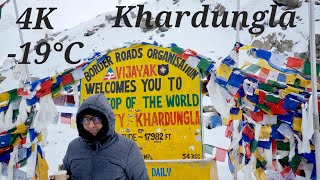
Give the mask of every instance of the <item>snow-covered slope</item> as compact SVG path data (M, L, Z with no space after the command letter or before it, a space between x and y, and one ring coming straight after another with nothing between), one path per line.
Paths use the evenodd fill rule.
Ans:
M126 27L116 28L112 27L114 23L113 17L117 14L116 10L102 14L91 20L80 24L73 28L53 34L43 31L31 31L24 32L25 42L32 41L32 48L38 40L44 38L45 33L49 33L48 38L48 43L52 46L57 42L62 42L65 47L74 42L82 42L85 46L81 49L76 47L72 50L71 57L73 60L84 59L93 55L94 52L100 52L140 42L157 42L164 45L172 43L175 43L184 48L190 48L218 62L229 53L236 41L236 33L235 29L231 27L225 28L222 27L214 28L210 26L206 28L193 28L191 25L191 16L183 18L179 28L172 27L165 31L158 28L145 32L140 28L130 28ZM292 40L294 45L291 52L284 52L293 55L294 51L298 53L307 51L309 34L308 27L308 4L304 1L301 7L293 10L296 12L295 28L288 28L284 30L279 26L271 28L266 24L263 34L255 37L251 36L246 28L240 31L240 41L245 44L250 44L256 39L263 41L269 34L276 33L279 40L283 39ZM18 58L22 53L19 47L20 43L16 26L14 13L2 18L0 22L0 76L7 77L0 86L0 92L6 91L17 87L10 68L12 65L11 60L6 58L8 53L17 53ZM151 11L154 17L161 11L173 11L171 19L171 24L175 24L176 16L174 11L190 11L192 16L195 12L203 10L203 4L209 5L212 9L220 3L224 6L229 13L228 17L227 24L231 24L233 16L230 11L236 11L236 0L230 0L150 0L145 3L145 10ZM57 124L59 125L50 125L48 129L48 144L46 152L50 169L49 173L51 174L61 162L67 146L70 141L77 136L76 129L71 129L65 125ZM74 66L65 62L64 57L64 53L52 51L48 60L44 63L40 65L34 63L33 60L39 57L33 52L29 55L31 76L41 78L54 75L56 72L60 72L69 67ZM248 11L248 24L251 24L253 14L258 11L272 10L270 6L275 4L272 0L257 1L253 0L241 0L241 6L240 11ZM224 136L225 127L220 127L212 130L205 130L205 142L211 144L224 148L228 148L229 142ZM219 162L218 166L220 179L231 179L227 164ZM315 6L315 19L320 19L320 6ZM129 16L132 24L136 22L133 14L137 14L137 7ZM277 7L277 20L284 11L283 7ZM316 33L320 34L320 21L316 21ZM207 20L208 24L211 24L212 18L212 13ZM270 15L266 15L264 23L268 22ZM89 36L85 36L86 33L90 34L90 32L95 32ZM206 101L205 104L211 104Z
M236 33L235 29L231 27L225 28L221 27L215 28L211 26L204 28L195 28L191 26L191 17L195 12L204 10L202 5L210 5L211 11L219 2L223 5L229 13L228 15L227 24L231 25L233 17L231 11L236 11L236 2L229 0L210 0L198 1L186 0L182 1L162 0L153 0L145 2L144 11L150 10L155 18L160 11L172 11L171 24L175 24L177 17L175 11L190 11L192 15L182 18L181 26L177 28L173 27L165 32L161 32L158 28L145 32L140 28L112 27L115 21L111 19L118 13L115 11L100 15L88 22L82 23L74 28L54 34L48 36L48 41L52 47L57 42L62 41L65 48L70 44L74 42L82 42L85 46L80 50L77 46L71 50L71 58L74 60L83 59L91 55L95 52L101 52L132 43L141 42L151 42L155 41L165 45L171 43L175 43L184 48L190 48L217 61L226 56L229 52L236 40ZM294 44L293 52L303 52L307 51L308 40L308 3L303 2L300 8L293 10L296 11L295 28L288 28L284 30L279 26L271 28L266 24L264 33L254 38L262 40L269 34L276 32L280 39L285 39L292 40ZM49 58L44 64L34 64L33 59L42 59L34 51L29 55L31 76L40 77L52 76L54 74L74 65L69 64L65 61L63 52L51 51ZM6 42L1 44L0 57L0 65L6 60L7 54L21 51L17 44L19 44L18 33L13 33L15 26L12 25L13 16L10 16L11 25L6 25L5 21L0 21L0 26L5 28L1 31L0 36L1 42ZM248 11L248 24L251 25L253 14L258 11L271 10L271 5L275 3L271 0L256 2L252 0L242 0L240 11ZM40 33L31 31L26 36L25 42L32 41L31 47L34 47L36 41L44 37L44 30ZM240 41L245 44L250 44L255 39L248 33L248 28L244 28L240 33ZM135 24L134 14L137 15L138 7L129 15L131 24ZM278 7L277 10L276 20L284 13L284 8ZM315 6L316 19L320 19L320 6ZM14 87L8 86L4 80L4 89L2 85L0 91L4 91ZM213 15L209 12L207 20L207 24L211 24ZM320 22L316 20L316 32L320 33ZM265 16L264 23L268 23L270 17L270 13ZM95 33L87 37L83 35L89 31L93 31ZM6 73L2 72L1 76L11 76L9 71ZM291 51L286 53L293 54Z

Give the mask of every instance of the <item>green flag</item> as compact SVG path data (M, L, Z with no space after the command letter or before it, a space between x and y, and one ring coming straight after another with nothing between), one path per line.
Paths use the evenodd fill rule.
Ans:
M181 48L177 46L173 46L172 48L171 46L171 50L174 52L178 54L182 54L184 50L184 49Z
M261 67L254 64L252 64L248 66L245 70L247 72L254 74L260 69L261 69Z
M295 155L292 159L291 163L290 161L290 166L294 172L297 170L301 161L301 158L297 155Z
M305 61L304 63L303 70L303 74L310 75L311 75L311 63L309 61ZM320 64L316 64L317 76L319 76L320 70Z

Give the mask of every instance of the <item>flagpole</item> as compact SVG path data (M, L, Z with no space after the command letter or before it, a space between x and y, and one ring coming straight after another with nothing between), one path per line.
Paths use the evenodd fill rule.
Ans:
M239 43L240 43L240 21L241 20L237 19L236 28L236 42ZM238 68L239 64L239 55L237 52L236 56L237 60L235 64L235 67ZM237 0L237 11L239 14L240 10L240 0Z
M310 42L310 52L311 72L312 93L312 103L313 109L314 129L315 146L316 166L316 171L317 179L320 179L320 151L320 145L319 140L320 142L319 122L318 106L317 87L317 77L316 60L316 56L315 35L315 29L314 8L314 4L315 4L314 0L310 0L309 3L309 22Z
M239 145L235 146L234 151L234 159L235 169L233 179L236 180L238 179L239 160L238 153L239 146L237 146ZM240 43L240 23L239 18L236 25L236 42L239 43ZM238 68L239 64L239 54L240 53L236 52L236 60L235 67ZM239 14L240 10L240 0L237 0L237 11Z
M24 43L22 31L19 23L17 23L18 27L19 34L21 45L25 44ZM30 73L29 68L27 64L23 64L25 65L25 68L27 76L27 81L30 82L31 82ZM16 17L17 21L19 17L18 10L16 0L13 0L15 12Z
M236 25L236 41L239 42L240 42L240 37L239 33L240 29L240 23L239 18ZM239 14L240 10L240 0L237 0L237 11Z

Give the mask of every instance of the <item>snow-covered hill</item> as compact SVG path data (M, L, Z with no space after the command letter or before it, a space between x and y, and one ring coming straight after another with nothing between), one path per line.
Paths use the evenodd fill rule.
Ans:
M172 11L171 24L175 24L177 18L175 12L178 11L191 11L191 16L182 18L180 27L164 28L144 29L139 27L135 28L122 27L118 28L112 27L115 23L114 18L116 15L117 11L108 12L104 13L89 21L80 24L73 28L56 33L49 31L24 31L25 42L32 42L32 49L40 39L45 39L52 46L59 41L65 47L74 42L82 42L85 46L81 49L75 47L71 53L71 59L76 60L80 59L83 61L94 54L94 52L100 52L140 42L157 42L164 45L174 43L184 48L192 49L210 58L218 63L223 57L227 56L236 41L236 33L235 29L231 27L225 28L221 27L215 28L211 26L204 28L195 28L191 26L191 17L195 12L204 10L202 5L209 5L210 9L213 10L221 5L229 12L227 24L231 24L233 16L231 12L237 10L236 4L235 0L151 0L144 3L145 10L151 11L154 18L160 11ZM283 53L293 55L308 51L308 40L309 36L308 23L308 3L303 1L301 7L293 10L296 14L295 23L297 27L284 29L279 26L272 28L266 25L264 31L261 35L255 36L250 35L247 27L240 31L240 41L245 44L250 44L256 40L262 42L266 42L269 36L274 34L274 38L281 42L285 42L290 41L293 46ZM0 77L6 78L0 85L0 93L17 87L16 81L12 76L12 68L15 64L11 59L7 59L7 54L12 53L17 53L17 57L21 57L20 43L15 22L15 15L12 13L3 16L0 22ZM47 149L48 162L50 166L50 174L55 170L57 166L61 161L69 141L74 138L77 134L75 129L70 129L68 125L49 125L48 138L49 143ZM51 51L49 58L46 62L40 65L33 62L34 59L39 58L34 51L29 56L29 60L32 60L29 66L32 77L37 77L41 78L54 75L56 72L60 72L69 67L76 66L67 63L64 59L64 53L60 52ZM271 0L258 1L252 0L241 0L241 6L240 11L248 11L248 24L251 25L253 14L258 11L271 10L271 5L276 4ZM225 127L220 127L206 132L206 142L227 149L229 141L224 136ZM219 163L218 166L220 179L231 179L227 163ZM316 29L316 33L320 34L320 7L318 4L315 8ZM285 11L285 7L277 7L275 20L278 20ZM135 23L137 12L137 7L129 16L131 24ZM207 20L208 24L211 24L213 14L209 14ZM270 16L268 13L265 19L262 23L268 24ZM46 32L49 35L45 38ZM271 50L280 50L274 48Z
M144 3L144 11L151 11L154 18L161 11L172 11L171 24L175 24L177 17L175 11L190 11L192 15L182 18L180 27L170 27L167 32L165 28L158 28L150 29L145 33L142 28L115 27L111 27L115 24L114 18L117 11L108 12L75 27L58 33L48 35L46 39L51 46L58 42L62 42L65 47L74 42L82 42L85 46L81 49L75 47L71 52L71 57L73 60L84 59L90 56L95 52L101 52L133 43L140 42L151 42L155 41L165 45L171 43L175 43L184 48L190 48L217 61L226 56L229 52L236 40L236 31L233 27L224 28L220 26L215 29L211 26L204 28L195 28L191 26L191 17L195 12L204 10L203 5L209 5L211 11L221 3L229 13L227 17L227 24L231 25L233 17L231 12L237 10L235 1L227 0L202 0L201 2L189 0L178 1L166 0L152 0ZM303 2L301 7L293 10L296 14L295 23L297 27L284 29L279 26L272 28L266 25L263 33L256 37L251 36L247 27L240 31L240 41L245 44L250 44L256 39L266 42L266 37L274 32L279 40L292 40L293 44L293 48L287 54L306 52L308 47L308 3ZM44 77L52 75L74 65L68 64L64 59L64 52L51 51L49 58L46 62L40 65L33 62L34 59L42 59L34 51L29 55L31 76L36 77ZM19 45L18 32L13 33L16 29L16 24L12 25L13 16L9 16L7 20L0 20L0 27L5 27L0 34L1 43L0 54L0 65L6 60L7 54L15 52L17 53L21 52ZM248 11L248 25L251 25L253 14L258 11L271 10L271 5L275 4L272 0L260 1L258 3L252 0L242 0L240 11ZM38 40L45 38L45 31L37 32L30 31L25 36L25 42L32 41L31 47L35 46ZM129 16L131 24L135 24L138 8L134 8ZM3 83L0 89L0 93L14 87L6 85L13 80L7 79ZM278 20L284 12L285 7L278 7L275 20ZM0 76L11 76L11 72L2 72L6 67L0 68ZM317 6L315 11L316 19L320 19L320 6ZM210 25L212 21L212 13L208 13L207 23ZM316 32L320 33L320 21L316 21ZM270 17L270 13L266 15L263 23L268 24ZM11 25L6 25L6 21L11 21Z

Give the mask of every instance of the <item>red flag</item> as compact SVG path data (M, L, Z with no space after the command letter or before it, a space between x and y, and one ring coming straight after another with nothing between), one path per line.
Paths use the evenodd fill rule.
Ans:
M198 54L194 51L189 49L185 49L187 50L184 50L182 54L178 54L177 56L185 60L186 60L190 57L188 56L195 56Z
M259 76L258 79L260 82L266 83L266 80L269 74L270 70L262 67L260 70Z
M226 161L225 160L226 155L227 151L225 149L217 148L216 149L216 153L214 159L215 160L222 162Z
M285 115L287 111L282 106L284 102L284 101L285 100L281 99L280 98L279 103L276 103L278 104L268 102L265 104L269 107L270 107L271 112L275 115Z
M259 103L262 104L265 102L266 98L266 92L265 92L261 90L259 90L259 96L258 94Z
M225 133L225 137L230 138L232 134L232 127L231 129L233 120L230 120L226 129Z
M250 146L250 144L247 144L244 146L245 150L245 154L247 158L250 158L252 154Z
M39 98L42 97L51 93L52 82L50 78L49 77L46 81L42 82L40 86L41 86L41 88L38 92L37 90L36 96Z
M272 141L272 154L275 155L276 155L277 148L276 150L277 147L276 146L276 141L274 138Z
M27 96L28 95L28 91L24 90L23 88L19 88L17 91L18 96Z
M71 84L73 82L73 78L71 74L72 73L69 73L63 76L62 77L62 84L65 85Z
M291 170L292 169L288 166L286 166L281 173L282 177L286 177L286 176Z
M258 111L260 112L250 112L250 115L253 120L257 122L259 122L263 121L263 116L264 112L262 111Z
M243 134L245 134L251 141L254 137L254 132L251 127L247 124L243 130Z
M276 171L277 171L277 166L278 166L277 164L277 160L272 160L272 165L271 170Z
M288 67L297 68L301 68L303 64L304 61L301 59L296 58L292 57L288 57L286 66Z

